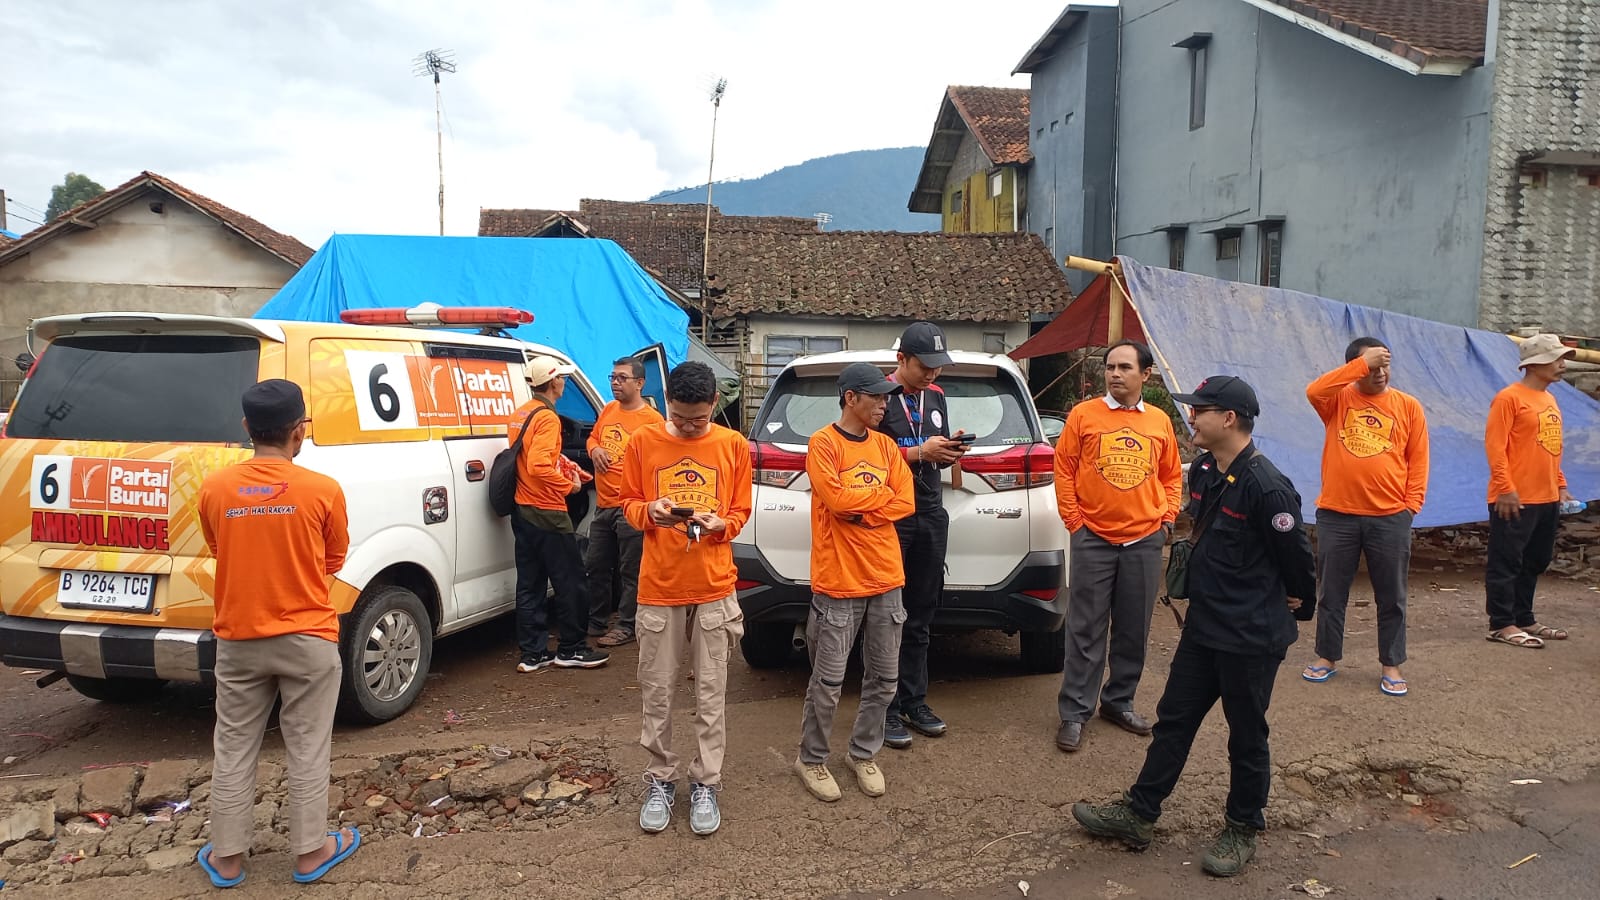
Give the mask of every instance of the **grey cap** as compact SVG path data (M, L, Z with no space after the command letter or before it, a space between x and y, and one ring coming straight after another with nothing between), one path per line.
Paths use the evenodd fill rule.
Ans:
M901 391L901 385L889 380L877 366L867 362L857 362L849 365L839 374L837 384L841 393L848 391L870 394L885 395Z

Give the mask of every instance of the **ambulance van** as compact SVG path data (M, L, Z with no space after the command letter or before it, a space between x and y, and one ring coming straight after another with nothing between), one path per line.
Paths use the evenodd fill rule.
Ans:
M150 695L168 681L210 682L215 655L212 595L215 567L198 524L197 497L206 473L251 456L239 402L245 387L265 378L287 378L303 387L311 424L297 463L337 479L349 508L350 548L330 593L341 618L344 671L340 712L346 721L376 723L395 718L417 698L426 682L434 639L500 616L514 607L515 568L509 524L490 510L486 477L495 455L507 446L507 418L531 396L525 375L528 353L571 361L557 350L493 334L532 318L516 309L425 308L347 311L345 325L126 312L36 319L29 340L38 357L13 405L0 445L0 662L48 672L40 686L64 676L79 693L103 701L127 701ZM580 371L572 376L561 402L564 450L585 464L584 442L603 401ZM583 519L590 501L580 493L573 510ZM489 335L446 330L479 326Z

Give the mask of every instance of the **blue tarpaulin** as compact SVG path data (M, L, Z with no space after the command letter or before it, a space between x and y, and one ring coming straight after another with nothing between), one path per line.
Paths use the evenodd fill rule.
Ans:
M687 316L622 248L611 240L349 235L334 235L257 314L256 318L337 322L343 309L415 306L428 301L444 306L510 306L534 312L535 322L509 330L516 338L549 346L568 354L604 395L613 360L657 343L663 346L669 367L685 361L688 350Z
M1305 398L1304 389L1314 378L1343 364L1345 346L1357 336L1376 336L1392 348L1391 386L1417 397L1427 414L1431 457L1428 493L1416 527L1486 521L1488 469L1483 440L1486 415L1494 394L1519 377L1517 344L1503 334L1459 327L1296 292L1226 281L1142 265L1124 257L1120 260L1131 301L1155 349L1168 387L1175 392L1188 392L1213 373L1241 376L1255 388L1263 410L1254 432L1258 446L1297 485L1307 521L1314 521L1325 427ZM1564 420L1563 469L1574 497L1585 500L1600 498L1600 403L1563 382L1552 387Z

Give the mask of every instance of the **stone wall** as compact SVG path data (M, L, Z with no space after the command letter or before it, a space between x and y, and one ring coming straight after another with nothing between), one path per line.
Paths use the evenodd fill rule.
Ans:
M1494 93L1491 116L1487 214L1480 300L1480 326L1504 332L1526 327L1571 334L1600 335L1600 3L1595 0L1499 0L1491 5L1491 17L1498 25L1493 41ZM1558 153L1559 165L1539 165L1536 157Z

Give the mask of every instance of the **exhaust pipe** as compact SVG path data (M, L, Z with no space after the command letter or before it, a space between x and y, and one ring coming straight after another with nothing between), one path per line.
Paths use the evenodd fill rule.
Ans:
M806 631L804 625L796 625L794 631L791 641L793 649L798 652L804 652L807 647Z

